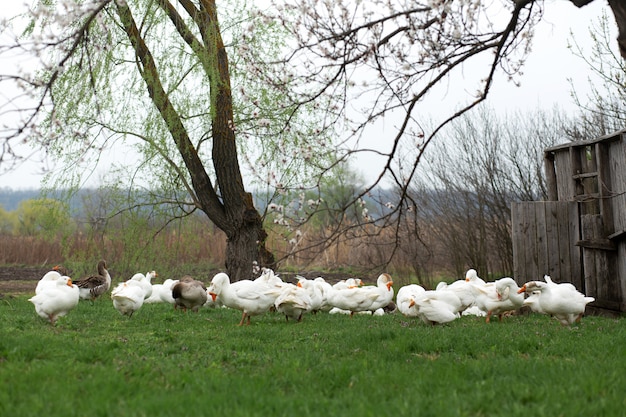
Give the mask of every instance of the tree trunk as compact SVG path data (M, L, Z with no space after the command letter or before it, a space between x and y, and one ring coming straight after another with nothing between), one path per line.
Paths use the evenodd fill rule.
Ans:
M613 12L618 28L618 36L617 38L620 55L626 60L626 2L623 0L608 0L609 5ZM574 5L580 8L590 3L595 0L570 0Z
M203 41L212 67L208 75L211 86L212 132L213 142L212 159L227 218L229 223L225 230L228 240L226 255L226 268L232 281L248 279L263 266L274 267L273 255L268 259L265 247L266 234L264 230L261 217L254 206L252 196L245 191L237 154L232 97L228 59L227 53L221 37L215 1L201 0L200 5L201 10L199 23Z
M274 267L275 261L273 255L265 249L265 240L267 235L262 226L262 222L256 221L242 223L242 227L230 236L227 241L226 258L226 267L230 276L234 277L238 277L237 280L244 279L250 279L259 273L260 267ZM255 209L254 213L259 220L258 214Z
M159 73L153 57L138 29L130 9L126 3L116 3L121 22L135 50L140 70L151 98L166 124L190 175L194 192L201 209L215 225L226 233L228 240L225 267L232 281L251 278L256 269L263 266L274 267L274 258L265 248L266 235L260 215L254 206L252 196L245 191L238 160L235 132L228 60L218 24L215 0L199 0L199 9L191 2L185 0L180 2L200 27L203 43L198 42L185 26L176 9L167 1L160 1L160 5L174 23L177 29L203 63L211 89L210 100L213 147L212 159L219 189L219 194L215 189L180 117L170 100L168 94L161 83Z
M626 59L626 3L622 0L609 0L609 4L614 14L615 19L618 27L618 37L617 39L620 52L622 58Z

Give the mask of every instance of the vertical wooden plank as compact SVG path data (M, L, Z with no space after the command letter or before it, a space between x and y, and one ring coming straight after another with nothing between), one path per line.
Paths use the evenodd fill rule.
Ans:
M535 259L536 246L535 233L535 223L533 203L526 202L520 207L522 215L520 219L521 221L521 236L523 240L521 254L524 261L523 266L523 271L521 275L522 279L522 283L535 279L536 274Z
M626 181L623 179L626 178L626 133L622 132L618 141L612 143L609 153L609 157L611 160L611 181L613 189L615 195L612 199L613 217L613 223L616 232L626 231ZM619 291L619 311L626 311L626 239L623 237L617 241L617 250L616 269L615 273L617 280L615 291Z
M569 155L571 170L569 174L568 181L570 184L571 195L566 200L573 200L575 196L579 195L584 193L583 187L581 182L574 179L574 175L582 174L583 172L582 164L581 163L580 146L571 146L569 149Z
M578 288L584 288L584 272L582 258L582 249L575 244L582 238L579 207L576 202L564 202L564 209L567 214L568 232L569 234L567 238L569 255L570 259L568 264L571 270L570 275L571 279L570 281Z
M622 240L618 245L617 260L619 297L619 310L624 312L626 309L626 241Z
M544 171L546 179L546 183L548 198L551 201L558 201L558 189L557 178L555 168L555 160L554 153L550 152L544 152Z
M581 292L594 297L598 300L600 300L596 280L597 273L596 256L596 251L593 249L583 247L583 264L584 280L581 288L577 287ZM581 218L582 240L592 240L596 236L595 229L594 219L597 215L582 215Z
M610 198L613 192L613 188L611 174L611 168L609 154L609 150L610 142L599 142L595 144L595 152L597 169L598 175L597 179L598 183L598 191L600 195L599 204L600 213L602 216L602 220L604 228L604 235L607 236L615 232L613 218L612 198Z
M619 307L619 285L617 281L617 271L616 267L617 261L617 255L615 251L611 251L600 249L591 249L595 258L595 269L596 298L598 302L595 304L607 309L617 310ZM605 228L603 224L602 216L594 216L591 220L593 229L596 236L601 236L605 232Z
M523 276L525 273L525 264L524 251L525 237L522 231L524 226L524 222L523 209L524 203L516 202L511 202L511 228L512 238L513 260L513 276L518 285L523 285L524 281Z
M558 251L555 255L558 259L558 267L555 267L555 272L554 274L559 280L571 282L574 278L571 263L571 249L572 245L570 235L570 230L569 203L559 202L555 206L555 220L556 228L555 233L559 242L558 247Z
M525 206L525 214L527 219L525 229L526 241L526 245L524 249L525 254L526 278L528 281L537 279L538 272L537 257L537 245L536 232L537 228L534 204L529 204Z
M557 181L557 192L559 201L569 201L573 199L574 194L572 186L573 183L572 178L572 171L571 160L568 152L563 150L554 154L555 164L555 169Z
M537 279L542 279L548 272L548 237L546 233L546 222L545 207L546 203L538 203L534 205L535 211L536 228L535 232L536 240L536 259Z
M560 242L562 238L559 233L558 220L557 214L558 208L558 202L545 202L544 205L545 232L546 242L546 255L545 274L552 276L561 276L560 263L560 258L561 254L560 247Z
M626 231L626 138L623 134L621 140L610 143L609 153L608 157L610 170L609 174L611 182L611 192L610 190L613 222L613 228L615 232Z

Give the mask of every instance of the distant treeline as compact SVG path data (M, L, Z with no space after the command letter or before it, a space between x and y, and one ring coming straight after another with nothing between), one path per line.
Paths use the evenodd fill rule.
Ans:
M13 211L17 209L20 203L25 200L36 199L41 196L41 191L37 189L17 190L13 190L8 187L0 187L0 205L7 211Z
M94 196L100 194L97 189L87 188L71 193L70 202L66 201L68 194L67 190L48 191L44 192L38 189L14 190L9 187L0 187L0 207L9 212L16 210L21 202L41 198L48 198L57 199L69 204L70 211L73 215L80 214L84 209L85 197ZM396 197L392 191L383 189L376 187L369 195L362 198L371 207L377 207L379 213L387 211L389 208L385 206L386 202L392 202ZM257 193L253 191L256 208L260 211L264 211L268 203L268 199L263 192Z

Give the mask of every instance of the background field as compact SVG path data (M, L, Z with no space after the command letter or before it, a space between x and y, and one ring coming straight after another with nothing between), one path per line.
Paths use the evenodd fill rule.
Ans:
M175 311L166 304L145 305L130 320L118 314L107 297L94 303L82 302L54 328L39 318L25 296L4 296L0 301L0 416L197 416L216 415L239 416L373 416L390 415L441 416L621 416L625 408L626 364L626 325L623 319L585 317L579 326L567 330L545 315L515 316L488 325L480 318L464 317L448 325L432 327L397 314L379 317L318 314L306 316L302 323L287 322L276 312L253 318L250 327L236 327L241 313L226 309L205 309L196 314Z

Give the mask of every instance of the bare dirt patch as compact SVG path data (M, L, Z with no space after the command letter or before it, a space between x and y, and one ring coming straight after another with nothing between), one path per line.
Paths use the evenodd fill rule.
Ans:
M50 270L50 267L7 266L0 266L0 294L26 294L31 293L33 294L38 281L44 274Z

